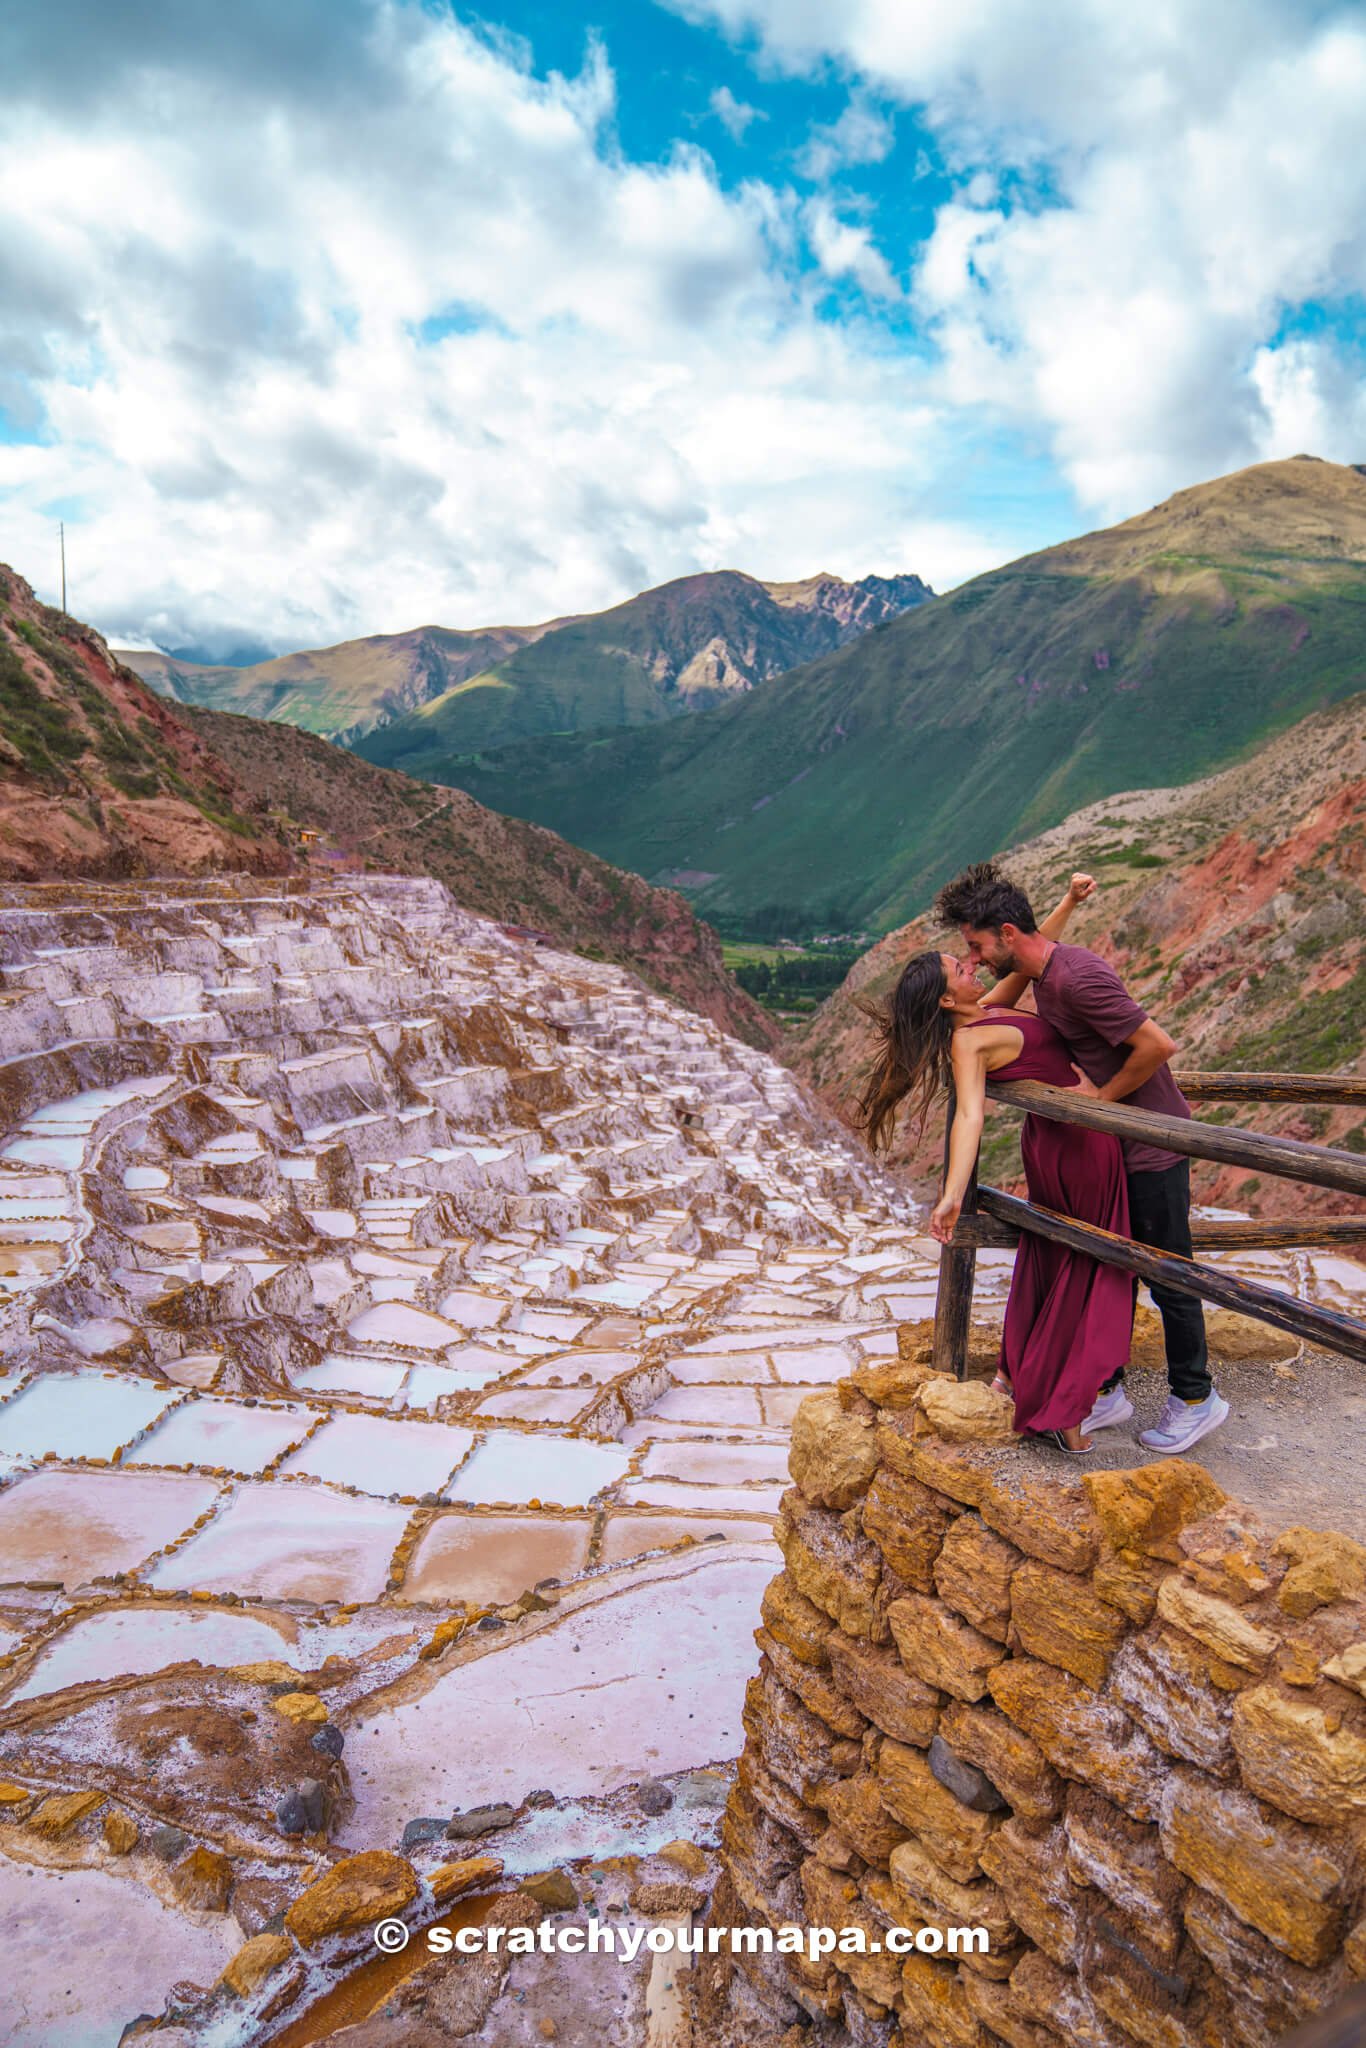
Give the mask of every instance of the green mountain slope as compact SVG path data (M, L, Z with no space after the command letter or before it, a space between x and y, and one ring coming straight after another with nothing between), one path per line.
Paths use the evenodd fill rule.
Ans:
M1312 710L1366 687L1366 472L1300 457L1258 466L1181 493L1138 518L1015 562L882 626L767 689L694 719L622 733L524 742L446 769L444 776L500 810L535 819L622 865L684 887L705 913L742 922L886 929L906 919L962 861L1042 830L1115 789L1182 782L1223 763Z
M161 694L181 702L289 724L336 739L354 737L463 682L564 622L553 621L533 627L497 627L464 632L434 625L342 643L331 648L293 653L243 668L198 665L148 650L115 650L119 658Z
M354 743L365 759L440 781L453 760L527 736L642 725L670 719L745 695L757 684L835 648L932 595L917 576L869 577L851 585L826 574L792 584L765 584L738 572L722 571L690 576L658 587L606 612L572 621Z

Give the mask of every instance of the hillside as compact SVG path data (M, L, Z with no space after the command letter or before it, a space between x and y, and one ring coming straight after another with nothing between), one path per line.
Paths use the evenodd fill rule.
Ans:
M189 727L226 762L260 807L322 835L314 862L437 878L466 911L547 931L568 949L629 967L650 984L754 1046L773 1047L778 1028L725 971L718 937L676 892L655 888L534 825L498 816L458 790L442 791L366 762L326 741L284 725L188 706L182 714Z
M437 781L459 781L460 758L528 736L585 732L655 723L731 701L771 678L832 650L932 595L918 577L868 578L852 585L825 574L800 583L767 585L736 571L693 575L659 587L606 612L573 621L356 743L364 757Z
M16 572L0 564L0 879L25 881L63 876L115 877L154 872L190 873L227 868L279 874L291 865L286 843L224 761L133 673L118 663L94 630L37 601L31 588Z
M1366 1037L1366 694L1295 724L1236 767L1180 788L1136 790L1109 798L1009 852L1002 861L1043 913L1078 866L1097 874L1101 887L1071 922L1068 938L1095 947L1115 963L1137 997L1179 1042L1178 1066L1361 1072ZM923 917L886 937L860 960L841 987L790 1046L793 1066L847 1119L872 1042L852 995L886 996L909 955L927 945L958 946ZM1201 1166L1196 1179L1201 1199L1275 1215L1315 1209L1352 1210L1349 1198ZM1198 1114L1366 1151L1366 1129L1359 1109L1326 1110L1293 1106L1263 1112L1238 1106L1203 1107ZM1017 1165L1013 1120L1000 1117L984 1146L984 1176L1010 1178ZM942 1125L906 1156L920 1178L937 1173ZM989 850L983 838L972 849L977 858Z
M541 625L462 631L431 625L392 635L376 635L324 649L292 653L248 667L205 666L147 650L115 650L116 654L160 693L180 701L288 723L332 738L354 737L473 677L563 621Z
M1311 711L1366 687L1366 472L1298 456L1201 485L1122 525L1025 558L887 623L786 678L781 692L759 691L696 718L614 735L523 742L460 768L453 778L489 805L534 819L636 871L683 886L702 911L744 926L781 907L798 930L897 926L966 858L1041 831L1109 793L1143 784L1178 784L1225 764Z

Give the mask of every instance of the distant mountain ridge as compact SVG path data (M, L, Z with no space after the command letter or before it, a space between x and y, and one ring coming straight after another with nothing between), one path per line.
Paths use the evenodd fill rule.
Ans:
M151 651L121 650L119 656L162 693L183 701L295 725L358 748L370 759L422 774L446 758L545 731L586 731L680 715L730 698L847 640L933 594L918 576L871 576L852 582L824 573L800 581L767 584L739 572L717 570L675 580L601 613L467 631L432 625L291 654L247 667L201 666Z
M1015 843L1117 789L1182 782L1215 769L1314 709L1366 688L1366 473L1304 456L1254 467L1184 491L1136 518L1021 559L889 621L784 677L781 690L759 690L698 716L607 735L527 739L446 767L442 775L500 810L533 819L652 879L683 887L705 915L805 931L896 926L979 847Z
M23 577L0 564L0 883L214 874L226 869L278 874L377 868L438 879L470 911L505 922L539 927L566 948L614 961L751 1044L772 1047L777 1028L726 972L719 940L677 893L656 888L535 826L497 816L460 791L436 791L289 726L169 703L114 657L95 629L39 602Z

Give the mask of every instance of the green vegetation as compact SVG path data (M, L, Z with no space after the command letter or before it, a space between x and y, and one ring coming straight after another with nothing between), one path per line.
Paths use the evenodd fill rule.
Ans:
M1289 523L1275 464L1200 490L1214 526L1234 535L1225 558L1171 563L1170 535L1155 512L1146 556L1101 534L989 574L718 710L589 739L521 739L467 760L423 761L423 772L458 783L493 808L534 819L611 860L655 879L680 871L710 876L687 891L707 919L764 939L863 925L881 931L905 922L963 862L1030 837L1117 790L1180 784L1242 756L1307 713L1366 687L1366 478L1328 463L1294 468L1300 526ZM1162 857L1140 845L1125 849L1113 870L1161 866ZM1348 535L1340 556L1323 559L1322 531ZM1304 511L1305 476L1322 499Z
M1355 1059L1366 1036L1366 962L1359 964L1351 980L1340 988L1302 997L1291 1011L1270 1028L1240 1039L1232 1051L1231 1063L1238 1067L1315 1072L1328 1071Z
M0 641L0 733L21 754L25 768L43 781L62 783L67 777L61 764L76 759L85 751L86 739L61 704L41 694L13 648Z
M840 985L859 956L858 948L827 948L797 953L764 948L771 956L734 964L733 971L741 987L765 1008L787 1015L812 1011ZM726 965L732 965L731 954L744 949L726 948Z

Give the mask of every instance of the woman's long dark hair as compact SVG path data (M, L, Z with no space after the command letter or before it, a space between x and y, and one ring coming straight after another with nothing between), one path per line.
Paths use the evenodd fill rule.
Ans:
M855 997L858 1007L875 1023L879 1036L878 1051L858 1105L858 1121L874 1151L890 1143L899 1105L909 1097L911 1117L918 1133L936 1096L950 1085L952 1029L951 1014L941 1005L947 986L942 957L938 951L926 951L912 957L904 967L888 1004L882 1005Z

